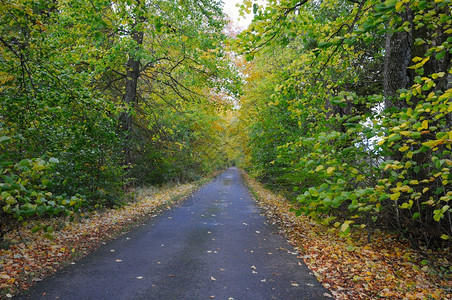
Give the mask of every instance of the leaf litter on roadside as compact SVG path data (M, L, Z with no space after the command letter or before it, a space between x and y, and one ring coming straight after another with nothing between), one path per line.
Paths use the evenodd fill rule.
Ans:
M285 198L278 196L266 189L261 184L244 173L244 178L254 194L258 205L264 210L267 217L280 227L282 232L298 253L298 258L303 260L320 282L333 294L335 299L452 299L451 289L452 279L442 277L429 270L416 252L407 245L389 234L381 232L374 237L372 243L367 243L365 233L356 232L350 239L340 238L337 233L303 216L296 216L291 209L292 205ZM292 286L297 283L291 282Z
M168 187L157 190L153 189L152 192L143 189L137 192L137 201L121 208L80 214L75 222L68 222L63 218L59 218L29 222L27 226L23 226L19 233L10 233L4 238L12 243L7 249L0 249L0 298L5 297L9 294L14 295L20 291L28 288L40 279L53 273L60 268L74 260L83 256L97 248L107 240L116 236L132 225L141 224L144 217L155 216L163 209L167 209L174 203L174 199L179 199L193 192L197 186L193 184L184 184L173 187ZM47 238L43 232L32 233L32 228L39 223L56 228L51 239ZM115 263L122 263L121 259L115 259ZM115 253L114 248L109 251Z

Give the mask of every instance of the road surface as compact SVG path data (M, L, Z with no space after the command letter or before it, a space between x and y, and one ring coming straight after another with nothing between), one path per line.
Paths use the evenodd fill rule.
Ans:
M230 168L190 197L181 206L168 211L148 221L142 226L108 243L93 253L47 278L16 298L21 299L220 299L230 300L257 299L329 299L324 294L329 292L319 283L293 251L291 246L277 233L277 229L266 224L266 220L255 205L236 168Z

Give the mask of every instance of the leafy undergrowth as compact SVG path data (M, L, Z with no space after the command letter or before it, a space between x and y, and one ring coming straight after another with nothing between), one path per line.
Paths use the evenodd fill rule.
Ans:
M40 281L46 276L53 273L60 268L96 249L107 240L116 237L131 228L139 224L146 218L155 216L161 211L170 207L191 193L200 185L206 181L202 180L193 184L185 184L158 189L154 188L146 189L139 189L135 190L136 198L135 203L116 209L108 209L79 215L76 221L68 222L63 218L39 221L54 228L53 236L51 240L42 232L32 233L32 228L36 226L38 222L31 222L25 227L8 235L5 240L10 242L8 249L0 249L0 298L8 298L22 290L29 288L34 283Z
M279 226L290 242L300 254L299 258L302 258L323 285L330 290L336 299L452 299L451 289L452 279L434 272L419 255L405 243L398 241L395 236L380 232L374 235L371 244L367 243L366 235L362 232L353 232L348 239L339 237L337 233L329 228L314 222L303 216L298 217L290 210L291 206L285 198L276 195L266 189L258 182L244 174L244 178L253 192L258 203L272 221ZM436 257L437 263L449 267L450 263L444 258L440 259ZM443 253L442 257L446 257L447 253Z

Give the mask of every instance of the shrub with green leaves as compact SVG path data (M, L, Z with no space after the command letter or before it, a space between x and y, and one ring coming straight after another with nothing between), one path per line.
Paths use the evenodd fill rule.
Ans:
M58 159L52 157L48 159L39 158L29 159L23 159L16 163L9 161L5 152L7 145L13 138L4 134L7 132L0 127L0 148L3 152L0 156L0 204L1 208L0 215L0 239L2 239L7 232L15 228L20 222L43 216L49 216L68 215L77 211L84 201L84 197L77 194L71 197L64 194L57 195L47 190L52 184L55 174L55 166L59 163Z
M270 1L266 6L254 6L256 15L249 29L240 34L238 41L240 50L252 61L241 112L242 122L250 133L247 153L260 153L271 148L272 162L257 159L249 167L263 173L272 170L272 175L265 179L274 184L281 179L274 174L285 172L284 178L297 194L299 211L321 222L333 225L345 236L355 227L368 228L378 227L397 231L417 246L438 247L449 246L452 235L452 170L452 16L450 12L450 0L426 1L422 0L316 1ZM284 135L288 139L282 144L255 142L253 132L272 132L284 115L291 123L298 122L297 136ZM257 88L263 85L273 94L263 96ZM272 69L262 66L262 61L277 67ZM251 1L243 5L251 8Z

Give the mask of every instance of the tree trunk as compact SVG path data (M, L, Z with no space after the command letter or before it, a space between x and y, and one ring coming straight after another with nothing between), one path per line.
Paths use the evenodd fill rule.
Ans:
M132 111L137 102L137 96L138 82L140 75L140 59L136 57L136 54L130 53L127 63L127 68L124 97L123 98L123 102L126 108L120 117L121 128L125 134L124 149L123 147L124 155L124 166L128 169L131 167L132 161L131 147L133 131L133 120ZM143 37L144 35L142 31L133 30L131 35L136 44L135 52L138 52L143 43Z
M398 108L402 108L406 106L406 102L397 100L399 89L408 89L412 84L412 77L407 68L410 66L412 50L412 36L411 32L402 32L387 33L385 48L384 73L384 82L383 86L384 88L385 104L386 108L396 107ZM401 18L402 16L403 21L407 21L411 20L410 11L402 12Z

